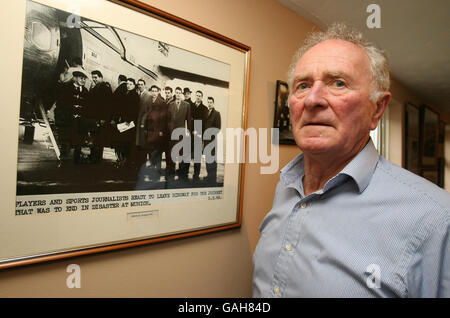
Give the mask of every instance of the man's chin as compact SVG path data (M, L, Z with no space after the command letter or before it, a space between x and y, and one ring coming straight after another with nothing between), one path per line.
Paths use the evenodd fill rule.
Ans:
M301 150L305 153L314 154L321 154L326 153L333 149L331 141L327 138L321 137L308 137L304 138L299 138L299 140L296 140L297 144Z

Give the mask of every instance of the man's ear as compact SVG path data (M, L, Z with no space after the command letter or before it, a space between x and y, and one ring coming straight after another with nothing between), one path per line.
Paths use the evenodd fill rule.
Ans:
M372 120L370 129L372 130L376 128L380 119L389 103L391 98L391 93L389 92L383 92L379 97L376 103L376 108L374 113L372 116Z

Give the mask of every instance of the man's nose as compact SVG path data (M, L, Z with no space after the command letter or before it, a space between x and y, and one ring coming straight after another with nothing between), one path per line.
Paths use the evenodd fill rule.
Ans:
M316 81L308 92L304 100L304 104L305 108L323 107L327 107L327 102L325 98L325 92L326 88L323 82L319 81Z

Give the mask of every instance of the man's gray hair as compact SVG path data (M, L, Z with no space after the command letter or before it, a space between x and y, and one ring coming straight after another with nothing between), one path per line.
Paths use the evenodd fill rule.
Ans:
M288 80L289 86L292 90L292 84L294 72L297 64L300 59L309 49L323 41L332 40L343 40L354 44L364 49L368 56L372 75L372 83L370 99L374 102L376 102L381 94L389 90L390 83L388 59L384 51L378 48L373 44L364 39L361 32L342 23L334 23L324 32L319 31L309 34L304 43L298 50L294 56L288 72Z

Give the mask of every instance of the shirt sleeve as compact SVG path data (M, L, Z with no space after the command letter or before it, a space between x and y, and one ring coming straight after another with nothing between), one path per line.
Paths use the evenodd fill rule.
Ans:
M449 218L447 217L445 221L436 226L426 238L422 242L411 256L410 266L407 273L407 295L414 298L423 297L442 297L446 298L450 297L450 253Z

